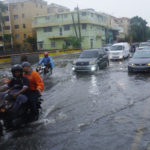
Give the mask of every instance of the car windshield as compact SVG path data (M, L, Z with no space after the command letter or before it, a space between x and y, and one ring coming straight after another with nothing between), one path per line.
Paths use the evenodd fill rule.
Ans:
M135 52L135 53L132 58L150 58L150 51L139 51Z
M98 51L84 51L80 54L79 58L97 58L98 56Z
M139 47L143 47L150 46L148 44L140 44Z
M113 46L111 47L111 51L114 51L123 50L123 46L119 45L115 45L117 46Z

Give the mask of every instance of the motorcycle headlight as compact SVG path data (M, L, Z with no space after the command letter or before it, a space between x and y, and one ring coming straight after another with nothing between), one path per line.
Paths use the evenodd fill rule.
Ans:
M150 66L150 63L148 63L148 66Z
M76 65L76 61L73 61L73 65Z
M95 61L90 61L89 64L91 65L93 65L97 62Z

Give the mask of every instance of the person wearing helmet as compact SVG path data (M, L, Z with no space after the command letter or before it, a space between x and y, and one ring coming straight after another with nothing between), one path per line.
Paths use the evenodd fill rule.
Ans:
M14 108L19 107L22 103L26 103L28 99L27 96L28 92L29 82L28 78L27 78L23 76L23 70L21 65L17 64L13 66L11 70L13 77L7 85L1 88L0 89L0 97L3 98L4 98L6 94L11 94L12 96L12 98L16 99L16 101L13 107ZM8 90L9 89L13 89L9 91L9 93L4 92ZM16 87L15 89L15 85L17 85Z
M51 68L51 71L54 67L54 66L52 58L49 56L48 57L48 52L46 52L45 51L44 56L38 64L38 65L43 64L45 64L43 65L47 67L46 68ZM48 69L46 69L46 70L47 70Z

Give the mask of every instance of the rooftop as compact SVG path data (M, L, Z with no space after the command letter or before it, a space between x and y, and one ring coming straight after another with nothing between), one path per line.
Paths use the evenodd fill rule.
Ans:
M66 9L64 10L70 11L70 9L64 6L59 5L54 3L52 3L46 7L50 8L54 8L54 7L59 8Z

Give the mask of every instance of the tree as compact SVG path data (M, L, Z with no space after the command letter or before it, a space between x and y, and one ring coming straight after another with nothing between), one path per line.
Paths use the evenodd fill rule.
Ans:
M6 6L2 3L4 2L0 1L0 31L2 29L2 25L5 24L5 21L3 17L2 13L5 13L6 9Z
M36 37L27 36L29 37L25 38L27 39L23 41L26 43L28 43L32 46L32 50L37 49L37 45L36 47L37 43L37 41Z
M69 42L73 48L80 48L81 47L81 43L79 42L83 42L84 37L83 39L81 36L81 38L73 36L71 36L64 39Z
M133 29L133 42L141 42L146 40L147 34L146 36L147 32L147 24L146 20L143 19L143 18L136 16L132 18L131 21L131 26Z
M10 46L11 44L11 39L13 38L12 34L4 34L3 37L3 42L5 43L5 42L9 43ZM5 45L5 44L4 44L4 45Z

